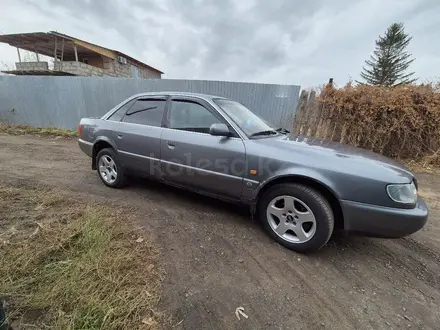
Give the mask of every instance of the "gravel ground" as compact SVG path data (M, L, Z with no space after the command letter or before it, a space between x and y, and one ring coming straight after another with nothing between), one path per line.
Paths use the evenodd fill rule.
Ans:
M0 182L16 186L26 182L57 186L73 196L80 195L90 199L115 201L115 207L123 207L136 211L139 224L148 232L161 252L162 261L166 271L161 302L162 311L171 315L175 329L399 329L407 328L424 329L440 329L440 175L419 173L418 177L422 195L431 209L429 221L423 230L407 238L390 240L356 237L333 237L324 249L310 255L300 255L281 247L266 236L259 225L251 219L246 209L224 203L146 180L133 180L126 189L116 190L105 187L90 167L90 159L80 151L75 140L2 135L0 139ZM236 307L242 307L249 318L238 320L235 314Z

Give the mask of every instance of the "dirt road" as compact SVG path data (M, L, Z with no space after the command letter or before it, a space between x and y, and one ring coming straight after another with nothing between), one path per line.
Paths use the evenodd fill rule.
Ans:
M430 207L430 221L423 230L405 239L387 240L353 237L345 238L341 237L333 238L323 250L311 255L300 255L283 248L267 237L258 224L251 220L246 210L193 194L144 180L137 180L121 191L105 187L90 167L90 160L82 154L73 140L30 137L0 136L0 182L16 185L26 182L41 183L58 187L74 195L80 194L90 199L104 199L114 201L116 206L137 210L139 223L149 232L161 252L166 273L161 304L164 311L171 314L176 329L383 329L395 328L440 329L440 177L428 174L418 175L422 193ZM238 320L235 315L235 309L242 306L249 319Z

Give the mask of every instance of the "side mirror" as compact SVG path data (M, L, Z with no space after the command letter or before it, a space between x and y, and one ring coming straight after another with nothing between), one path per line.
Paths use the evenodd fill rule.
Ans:
M231 135L229 128L224 124L222 123L214 123L216 124L212 124L210 127L209 133L214 136L226 136L226 137Z

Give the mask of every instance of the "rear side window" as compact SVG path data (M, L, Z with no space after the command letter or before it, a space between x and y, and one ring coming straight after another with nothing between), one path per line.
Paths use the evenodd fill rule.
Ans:
M123 105L115 112L108 118L108 120L117 121L121 121L121 120L127 111L133 104L135 101L136 100L131 100Z
M166 100L146 99L138 99L125 115L124 122L160 127L162 122L165 106Z

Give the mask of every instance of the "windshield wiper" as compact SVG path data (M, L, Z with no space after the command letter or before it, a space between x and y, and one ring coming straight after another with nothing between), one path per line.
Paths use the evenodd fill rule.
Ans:
M291 132L290 131L284 128L277 128L275 131L279 132L283 134L287 134Z
M251 134L250 137L260 136L267 135L277 134L277 132L273 130L264 130L266 131L262 131Z

